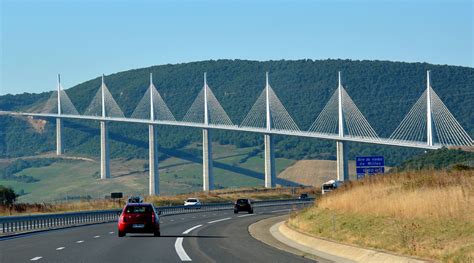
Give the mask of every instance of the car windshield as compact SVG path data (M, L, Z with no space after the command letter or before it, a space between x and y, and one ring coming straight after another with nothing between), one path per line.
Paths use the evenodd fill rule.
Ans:
M197 202L197 199L188 199L187 202Z
M149 206L127 206L125 210L125 213L147 213L151 212L151 207Z
M237 202L239 204L247 204L248 203L248 199L238 199Z

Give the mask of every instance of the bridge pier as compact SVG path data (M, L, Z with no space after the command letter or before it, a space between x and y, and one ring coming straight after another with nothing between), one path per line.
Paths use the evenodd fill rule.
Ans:
M63 154L63 147L62 130L63 126L61 118L56 118L56 152L57 156L59 156Z
M348 151L347 142L339 141L336 142L337 154L337 180L340 181L349 181L348 162Z
M212 156L212 148L210 136L210 130L206 129L203 129L203 191L207 192L214 189L213 165Z
M159 184L158 155L158 146L155 140L157 136L156 130L155 129L155 125L149 125L149 195L158 195L160 194L159 189Z
M274 153L274 147L273 136L269 134L265 134L264 136L265 154L265 188L272 188L276 186L275 160Z
M101 139L101 179L105 179L110 178L110 166L109 151L108 132L107 123L104 121L100 121Z

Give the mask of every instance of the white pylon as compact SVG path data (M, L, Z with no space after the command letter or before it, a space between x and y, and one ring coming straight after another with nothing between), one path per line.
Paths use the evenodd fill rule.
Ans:
M150 73L150 88L149 86L150 92L150 120L154 121L154 110L153 93L153 80L152 73Z
M208 105L207 90L207 79L206 72L204 72L204 106L204 124L208 125L209 123Z
M265 88L266 94L266 127L267 131L270 131L271 129L271 123L272 125L271 118L270 108L269 91L269 79L268 72L266 72L266 84Z
M339 137L344 137L344 124L343 117L342 98L342 86L341 77L341 73L339 70L338 75L338 126L339 130L338 131Z
M426 111L427 117L427 145L432 147L433 143L432 125L432 121L431 102L431 91L430 76L430 72L428 69L427 74L427 113Z
M57 93L57 100L58 110L57 108L58 115L61 115L61 101L60 97L61 93L61 87L60 74L58 74L58 78Z
M101 93L102 110L102 117L106 118L105 117L106 115L105 104L105 88L104 75L102 75Z

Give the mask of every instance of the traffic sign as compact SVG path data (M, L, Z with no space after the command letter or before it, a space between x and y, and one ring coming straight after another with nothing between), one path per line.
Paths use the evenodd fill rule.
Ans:
M360 157L356 157L356 166L359 167L377 167L384 166L384 157L382 156L364 156Z
M366 175L383 174L384 172L384 167L358 167L356 168L356 172L359 176L359 174L364 175L368 174Z

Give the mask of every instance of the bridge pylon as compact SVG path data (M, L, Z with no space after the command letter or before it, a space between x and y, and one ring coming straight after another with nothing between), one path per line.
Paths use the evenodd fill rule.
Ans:
M269 134L264 134L265 156L265 188L272 188L276 186L275 158L273 136ZM265 88L266 108L266 131L270 131L272 127L272 117L270 107L270 94L269 90L270 88L269 81L268 72L266 72L266 84Z
M158 153L158 145L156 141L157 136L156 125L152 124L149 124L149 195L159 195L160 193L159 184L160 186L159 177L159 171L158 164L159 166ZM153 82L152 73L150 73L150 120L155 121L154 98L153 96L155 88Z
M349 181L348 162L348 148L347 143L341 140L336 142L337 172L337 181ZM341 80L341 73L339 70L338 75L338 134L340 138L344 138L344 124L343 103L343 88Z
M63 141L62 134L63 124L61 118L57 117L59 118L56 118L56 155L59 156L63 154ZM60 75L58 74L57 95L57 111L58 115L61 115L61 86Z
M110 178L110 163L109 150L108 129L108 125L105 120L100 120L100 136L101 144L100 142L101 148L101 179L105 179ZM105 90L106 88L104 80L104 75L102 75L101 93L102 111L102 118L105 119L106 115L105 98Z
M214 189L213 163L212 156L212 152L211 137L210 130L204 127L203 132L203 145L202 143L203 151L203 191L207 192ZM204 75L204 124L209 126L209 115L208 92L207 77L205 72Z

